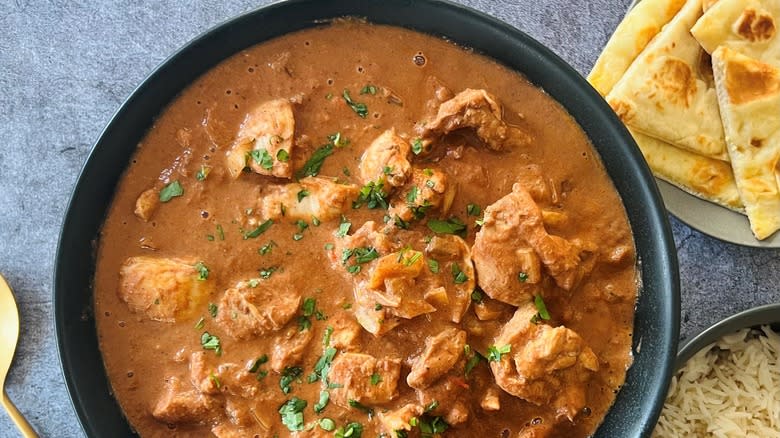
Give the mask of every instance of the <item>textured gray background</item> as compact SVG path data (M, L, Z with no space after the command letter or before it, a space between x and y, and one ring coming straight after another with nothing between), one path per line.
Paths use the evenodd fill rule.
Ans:
M23 334L8 381L8 394L43 436L83 436L66 392L54 342L51 290L54 253L61 221L75 180L93 142L126 96L168 55L201 32L237 14L268 3L264 1L203 2L145 1L0 0L0 236L0 270L15 290L20 306ZM719 242L671 219L681 265L682 291L682 337L688 337L725 316L756 305L780 301L778 274L780 263L777 251L749 249ZM551 48L585 75L625 11L630 0L461 0L465 4L519 27ZM13 426L5 415L0 412L0 436L17 436Z

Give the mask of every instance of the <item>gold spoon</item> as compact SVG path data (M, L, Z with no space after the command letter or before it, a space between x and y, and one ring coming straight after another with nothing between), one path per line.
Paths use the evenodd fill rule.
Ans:
M22 434L26 438L38 438L35 431L9 399L5 391L5 379L10 368L17 344L19 333L19 318L18 309L12 291L4 278L0 274L0 388L2 388L2 404Z

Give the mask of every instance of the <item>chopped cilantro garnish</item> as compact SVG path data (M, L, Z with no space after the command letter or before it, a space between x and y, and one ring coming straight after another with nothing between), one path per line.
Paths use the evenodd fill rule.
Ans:
M321 223L320 219L315 216L312 216L312 225L317 226L319 226Z
M207 177L210 172L211 168L205 165L202 165L198 171L197 171L195 176L198 181L205 181Z
M413 186L408 194L407 193L406 199L409 204L413 203L416 201L418 194L418 188L417 186Z
M221 343L219 337L212 335L207 332L204 332L201 337L201 343L202 347L206 350L213 350L218 356L222 354Z
M371 84L367 84L361 89L360 94L363 95L365 94L376 95L377 91L377 87L376 86Z
M370 377L370 383L375 386L382 382L383 381L381 375L377 373L373 373Z
M301 169L296 173L296 177L300 179L306 176L316 176L319 172L323 164L325 159L333 153L333 145L329 143L320 147L316 150L314 152Z
M301 189L301 190L297 192L297 198L298 202L300 202L306 197L310 195L310 193L309 191L305 189Z
M259 271L260 277L263 279L269 279L274 272L276 272L279 268L276 266L270 266L272 267L262 268Z
M249 368L249 373L254 373L258 371L260 366L268 362L269 359L267 354L263 354L255 361L250 369Z
M205 319L206 318L202 317L196 322L195 327L196 330L202 330L205 325Z
M366 104L353 101L348 90L344 89L342 96L344 100L347 104L358 116L362 118L366 118L368 114L368 109Z
M218 234L219 240L225 240L225 237L223 228L219 223L218 225L217 223L216 228Z
M273 166L273 158L265 148L261 148L259 149L255 149L250 152L251 158L264 169L271 170Z
M209 269L201 260L194 265L194 267L198 274L198 280L203 281L207 279L208 279L209 273Z
M369 407L364 405L358 401L353 399L349 399L348 402L349 406L356 409L360 410L366 413L369 417L369 418L373 417L374 410L373 409Z
M279 150L276 155L277 160L281 162L287 162L289 159L289 154L287 150L283 149L279 149Z
M324 410L327 405L329 401L329 392L326 390L322 390L320 393L318 402L313 406L313 410L318 414Z
M468 278L464 272L462 271L457 263L453 263L451 267L452 274L453 276L453 280L455 284L461 284L467 281L469 279Z
M291 431L300 431L304 429L304 418L303 411L307 405L307 401L294 397L285 403L279 408L282 423Z
M342 136L341 132L337 132L335 133L327 136L327 137L331 144L337 147L342 147L346 146L350 143L349 140L343 137Z
M411 145L411 149L412 151L415 155L419 155L423 150L423 144L421 139L420 138L416 138L412 141Z
M335 430L335 422L331 419L326 417L318 420L318 424L320 428L328 432Z
M551 317L548 311L541 295L536 295L534 298L534 303L536 308L538 312L538 317L544 320L550 320Z
M212 318L216 318L218 312L218 308L216 304L212 303L209 303L208 306L208 311Z
M164 187L160 190L159 195L159 200L164 203L170 201L173 197L177 197L182 196L184 192L182 187L179 181L175 180Z
M388 205L386 199L388 194L383 190L383 182L379 181L371 181L363 186L360 190L358 198L352 205L354 209L358 209L365 204L370 209L374 209L378 208L387 209Z
M261 255L265 255L271 253L272 250L274 246L277 246L275 242L272 240L266 244L261 247L257 252Z
M435 274L440 272L439 271L439 264L437 260L432 259L428 259L427 261L430 271Z
M484 295L483 297L483 292L478 288L476 288L471 294L471 301L475 303L480 303L483 301Z
M488 347L488 353L487 360L493 362L499 362L504 354L508 354L511 350L511 346L507 344L499 347L492 345Z
M245 241L250 238L255 238L262 234L270 228L274 223L272 219L269 219L258 226L258 227L251 231L244 233L243 237Z
M481 212L481 207L477 204L475 204L471 203L467 205L467 207L466 211L468 215L473 216L479 216Z
M301 376L303 372L302 368L295 366L291 367L285 367L281 374L282 376L280 380L280 388L284 394L288 394L292 389L290 386L293 381Z
M336 233L337 238L338 237L345 237L348 233L350 229L351 225L351 223L347 221L346 222L346 218L342 218L342 221Z
M424 412L426 413L430 412L434 410L439 406L439 402L437 400L433 400L431 403L426 406Z
M518 279L521 283L525 283L528 279L528 277L527 273L521 271L521 272L518 273Z
M363 426L359 423L353 422L339 428L335 431L334 438L361 438L363 430Z
M458 217L452 217L445 221L433 219L429 220L427 224L428 228L437 233L444 234L463 234L466 230L466 225Z

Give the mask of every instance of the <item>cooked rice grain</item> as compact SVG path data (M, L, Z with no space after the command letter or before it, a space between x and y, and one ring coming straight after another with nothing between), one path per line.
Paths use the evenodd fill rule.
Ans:
M672 380L664 408L652 437L666 438L698 437L780 438L780 336L764 325L760 331L747 329L726 336L703 349L691 358Z

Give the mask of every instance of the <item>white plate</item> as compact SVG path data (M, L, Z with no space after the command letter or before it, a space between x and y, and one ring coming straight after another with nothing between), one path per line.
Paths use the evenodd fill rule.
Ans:
M757 240L752 233L747 217L715 204L696 197L664 181L656 179L657 184L667 210L685 224L705 234L724 241L740 245L755 247L780 248L780 231L762 241ZM636 0L630 5L629 10L640 1Z

